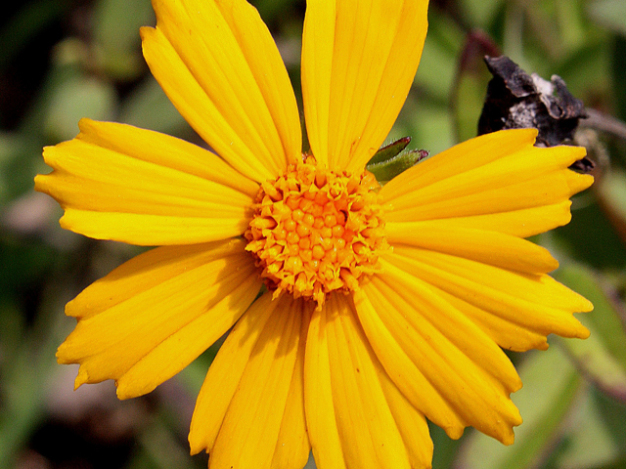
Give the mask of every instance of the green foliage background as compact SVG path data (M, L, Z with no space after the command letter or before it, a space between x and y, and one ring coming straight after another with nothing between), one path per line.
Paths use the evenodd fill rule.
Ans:
M137 248L110 242L97 242L59 229L60 207L45 195L33 193L33 176L48 171L41 158L41 147L75 137L80 117L124 122L202 143L173 108L149 73L141 55L138 27L155 23L149 0L32 0L3 6L0 29L0 468L133 468L206 467L206 456L188 457L187 433L194 400L216 347L208 351L187 369L149 395L129 401L117 401L111 381L72 391L76 367L56 365L53 353L75 323L63 315L63 305L86 286L138 252ZM595 186L574 199L572 224L536 239L551 250L562 264L554 276L594 301L595 311L580 318L593 333L587 341L551 339L550 351L511 355L523 378L524 388L513 396L526 422L516 429L516 443L508 448L470 429L459 441L450 441L439 428L431 428L435 444L434 468L520 469L525 468L611 469L626 468L626 138L623 123L612 130L584 123L581 135L597 165ZM481 58L485 51L469 40L479 29L485 41L528 70L547 78L556 73L565 79L571 92L602 115L605 124L615 118L626 120L626 1L619 0L431 0L430 31L414 87L389 140L412 135L411 148L427 149L432 155L474 135L489 76ZM274 34L298 91L300 37L305 6L302 0L259 0L254 2Z

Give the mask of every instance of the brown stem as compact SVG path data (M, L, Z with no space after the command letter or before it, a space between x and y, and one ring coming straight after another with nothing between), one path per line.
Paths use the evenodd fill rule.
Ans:
M608 133L623 140L626 140L626 123L612 116L593 109L586 108L586 112L588 116L586 119L582 119L579 124L582 127L591 128L603 132Z

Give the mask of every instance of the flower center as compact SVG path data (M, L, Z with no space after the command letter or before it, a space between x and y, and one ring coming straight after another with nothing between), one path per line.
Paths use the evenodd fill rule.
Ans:
M289 165L285 174L272 181L263 182L257 196L253 217L245 234L248 244L246 249L255 255L267 287L278 297L284 291L291 293L296 298L302 297L316 301L319 308L324 303L325 295L335 290L347 292L356 290L362 277L375 271L380 252L388 247L384 234L384 225L376 192L380 187L373 175L366 171L362 175L354 176L346 172L335 172L317 166L315 159L309 155L304 163Z

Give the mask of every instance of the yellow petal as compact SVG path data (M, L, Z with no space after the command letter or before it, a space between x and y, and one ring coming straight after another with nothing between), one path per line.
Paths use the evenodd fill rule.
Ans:
M436 424L440 425L454 438L460 436L463 426L471 425L505 443L513 443L512 427L521 423L519 414L508 395L522 386L513 366L498 346L474 324L438 296L425 284L400 271L400 275L384 263L383 271L365 286L357 304L357 310L367 336L388 373L412 404Z
M395 266L411 275L421 279L436 288L447 292L475 306L516 324L546 335L553 333L566 337L586 338L589 333L571 313L590 311L593 307L589 301L546 275L531 275L514 272L481 263L444 254L401 246L394 249L394 253L385 255L385 259Z
M473 229L498 232L524 238L539 234L569 223L571 219L570 207L572 202L567 200L554 204L499 213L488 213L483 215L438 219L436 225L442 229L454 230L459 229Z
M382 144L393 124L407 96L419 63L427 28L427 0L369 0L365 1L347 0L310 0L307 4L302 46L302 77L304 109L309 140L314 156L322 163L330 167L359 171Z
M306 422L304 406L304 359L307 333L311 315L311 310L295 311L295 314L303 314L302 331L297 359L288 394L282 421L280 425L280 430L271 465L271 469L285 469L302 468L307 462L311 449L308 434L306 430Z
M375 363L377 368L378 374L385 396L402 437L404 444L407 449L411 468L431 467L433 452L433 442L430 436L427 422L423 414L414 408L389 377L387 373L379 363Z
M239 382L257 342L269 319L278 305L278 301L272 301L272 295L267 293L254 303L237 323L221 347L207 374L198 397L192 419L189 437L191 453L195 454L205 449L211 451L229 405L238 387Z
M558 263L545 248L517 237L496 232L458 227L442 226L438 223L442 220L401 223L393 222L386 224L387 239L391 245L406 245L418 248L445 253L512 270L533 274L550 272L558 267Z
M380 194L388 200L395 199L411 189L417 189L482 166L530 147L534 144L538 131L534 129L516 129L504 131L495 132L468 140L423 161L414 167L402 173L386 184Z
M175 106L204 140L220 155L243 174L258 182L275 176L285 168L288 162L299 158L301 150L301 132L296 100L284 64L268 30L253 7L243 0L210 0L201 2L188 0L173 2L154 0L153 4L157 15L157 28L142 28L144 56L153 74Z
M495 342L501 347L512 351L521 352L533 349L547 350L548 344L546 335L536 331L532 324L527 324L523 325L517 324L504 317L500 317L490 312L473 305L463 300L440 289L437 289L437 294L439 295L471 320L479 327Z
M368 284L355 297L355 302L360 321L371 344L378 358L395 384L407 398L416 407L432 421L445 430L451 438L458 439L462 434L467 424L460 414L455 411L452 403L447 401L425 374L406 352L383 321L373 305L371 297L377 292L373 286Z
M388 204L387 221L414 221L474 216L514 211L564 202L574 194L590 186L594 180L591 176L578 174L566 169L575 161L583 157L586 150L576 147L537 148L531 145L535 131L522 130L518 131L502 131L477 138L456 146L410 169L387 184L380 192L381 201Z
M125 398L145 394L186 366L227 331L252 302L261 285L253 261L245 250L243 241L235 240L201 245L166 247L154 249L132 259L86 289L67 306L67 314L78 318L77 327L59 348L57 356L60 363L80 363L76 385L99 382L108 379L115 379L118 384L118 397Z
M308 432L316 465L319 469L347 469L349 464L344 453L344 447L345 443L341 441L338 414L342 410L336 408L333 397L333 388L334 384L331 380L329 344L328 335L328 314L326 310L332 297L326 300L324 309L315 311L312 316L307 337L304 374L305 412Z
M303 410L302 375L304 344L311 305L288 297L272 302L271 295L267 294L253 305L233 331L220 351L205 380L194 414L190 436L193 453L206 447L211 451L210 468L283 468L302 467L307 461L309 449ZM215 393L222 394L216 399L209 399Z
M317 466L321 469L347 467L411 468L411 457L420 451L409 452L388 401L379 377L382 371L357 322L350 299L345 296L331 295L322 309L315 311L310 325L305 360L305 407L310 438ZM424 431L423 421L415 423L415 431ZM420 466L427 467L431 460L428 453L426 460L422 460Z
M44 149L45 162L55 170L51 174L36 176L36 189L57 199L66 212L60 223L64 228L99 239L109 239L143 245L188 244L229 238L243 233L247 226L251 204L258 188L257 184L236 172L212 153L173 137L121 124L96 122L83 119L80 124L81 132L75 139Z

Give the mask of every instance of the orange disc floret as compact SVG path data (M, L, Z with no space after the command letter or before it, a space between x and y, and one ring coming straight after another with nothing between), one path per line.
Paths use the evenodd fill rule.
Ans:
M381 251L388 248L384 234L384 225L381 208L377 201L377 192L380 187L373 175L366 171L359 175L332 171L319 167L312 156L307 156L304 162L290 165L284 175L262 184L256 199L253 217L245 234L248 244L246 249L255 255L266 284L276 298L283 292L291 293L296 298L302 297L314 300L321 306L327 293L337 290L347 292L356 290L362 277L375 271Z

